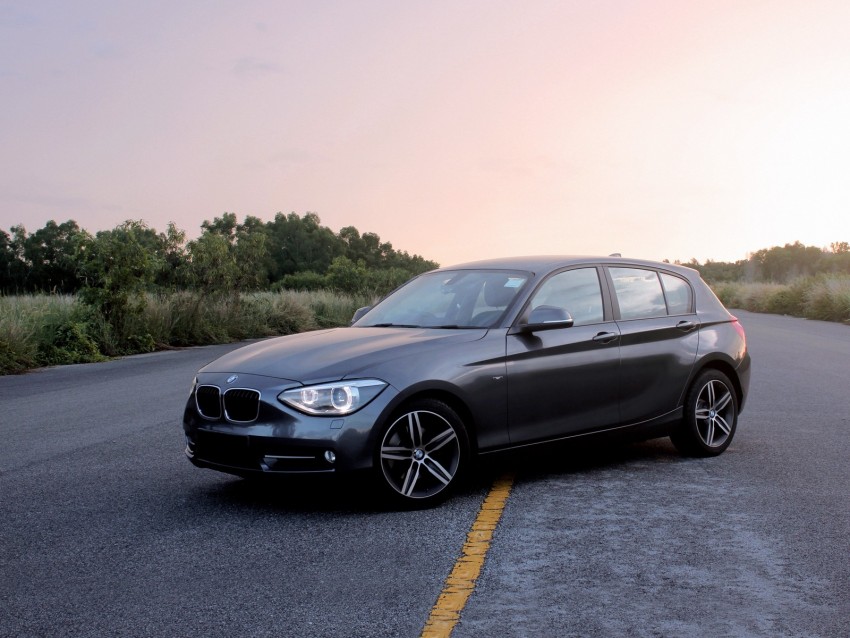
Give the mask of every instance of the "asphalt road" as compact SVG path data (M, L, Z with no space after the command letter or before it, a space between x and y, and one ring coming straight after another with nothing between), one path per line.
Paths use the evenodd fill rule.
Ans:
M416 512L387 512L367 496L362 481L298 481L267 488L191 466L183 457L180 416L194 370L234 346L220 346L146 355L105 363L42 370L24 376L0 378L0 636L418 636L457 556L494 475L516 471L516 481L480 578L453 636L850 636L850 326L742 313L754 362L751 394L733 444L722 457L704 460L682 459L666 440L612 447L550 448L541 454L505 457L485 466L470 486L438 509Z

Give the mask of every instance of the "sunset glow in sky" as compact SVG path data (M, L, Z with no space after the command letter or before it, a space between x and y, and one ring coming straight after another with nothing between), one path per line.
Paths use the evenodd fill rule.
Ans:
M480 258L528 254L609 254L656 259L738 260L755 250L796 241L819 246L850 239L850 2L821 0L593 1L344 0L208 2L48 1L0 2L0 229L23 223L32 232L49 220L73 219L92 232L138 218L163 231L170 220L194 236L202 222L228 211L270 220L276 212L316 212L333 231L349 225L376 233L397 248L448 264Z

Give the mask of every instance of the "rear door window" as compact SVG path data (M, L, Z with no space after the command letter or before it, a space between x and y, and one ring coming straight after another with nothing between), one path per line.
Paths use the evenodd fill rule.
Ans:
M638 319L667 316L667 311L662 287L657 271L635 268L611 267L610 272L619 305L621 320Z

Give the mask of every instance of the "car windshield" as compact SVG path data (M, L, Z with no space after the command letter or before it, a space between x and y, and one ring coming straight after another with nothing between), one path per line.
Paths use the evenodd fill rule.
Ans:
M355 327L394 327L458 329L463 328L483 328L495 326L529 278L528 273L513 271L487 270L451 270L427 273L412 280L383 300L356 322Z

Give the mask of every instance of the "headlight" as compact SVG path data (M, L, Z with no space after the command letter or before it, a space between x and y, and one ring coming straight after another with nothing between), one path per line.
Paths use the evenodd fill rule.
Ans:
M309 386L283 391L278 396L278 400L300 411L315 415L345 415L353 413L366 405L379 394L388 385L384 382L376 379L364 379L360 380L343 381L320 385Z

